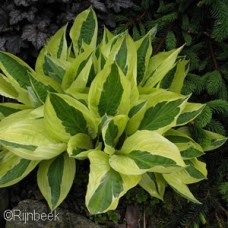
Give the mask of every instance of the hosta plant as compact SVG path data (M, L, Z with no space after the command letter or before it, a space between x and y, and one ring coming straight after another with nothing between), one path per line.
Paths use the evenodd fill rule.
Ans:
M199 203L190 191L187 185L205 179L207 175L206 164L198 159L207 151L212 150L223 144L226 139L222 136L205 130L210 140L210 146L203 147L194 141L188 128L188 124L194 124L194 119L203 111L204 105L189 102L190 95L186 96L180 94L189 63L182 57L178 57L181 48L153 55L151 41L156 29L154 28L140 40L134 41L127 31L118 35L114 35L105 28L101 42L97 45L97 34L98 28L96 16L93 10L90 8L77 16L69 33L69 42L66 37L66 26L60 29L48 42L38 56L34 70L24 62L10 53L0 52L0 66L2 73L0 79L0 94L13 99L18 102L1 103L0 108L1 119L0 126L0 187L7 187L20 181L34 169L38 166L37 177L38 186L52 211L59 206L66 197L74 181L77 181L76 162L88 158L90 163L89 178L85 199L87 208L91 214L100 213L115 209L119 200L127 191L138 184L151 195L162 200L167 185L171 186L174 190L192 202ZM172 70L173 78L169 89L163 89L161 85L164 78Z

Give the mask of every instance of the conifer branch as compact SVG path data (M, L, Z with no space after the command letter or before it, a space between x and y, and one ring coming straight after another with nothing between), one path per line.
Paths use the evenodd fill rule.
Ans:
M160 42L159 42L157 47L156 48L154 52L154 54L157 54L160 50L163 45L164 45L166 38L166 36L164 36L161 40L160 38Z
M218 70L219 72L219 69L215 54L212 44L210 36L207 34L206 34L208 38L208 42L210 53L214 66L215 70Z
M171 32L172 26L173 28L173 23L171 23L168 28L167 30L167 34L163 37L161 38L159 43L158 44L158 45L155 50L154 53L155 54L157 54L160 50L161 48L164 44L166 40L166 35L167 35L170 30Z
M146 13L146 11L144 11L144 12L135 18L131 20L130 19L128 23L127 21L126 27L128 28L135 24L136 23L134 22L139 23L145 15Z

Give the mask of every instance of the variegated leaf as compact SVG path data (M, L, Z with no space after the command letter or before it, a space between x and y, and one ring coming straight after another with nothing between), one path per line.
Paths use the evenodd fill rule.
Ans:
M7 84L8 88L10 91L8 89L8 92L15 94L13 98L15 98L19 101L25 104L30 106L32 105L29 99L27 88L30 84L29 73L34 71L27 65L27 64L17 57L9 53L1 51L0 54L0 68L7 78L7 80L3 80L5 84ZM10 88L8 84L9 83L13 86ZM12 89L12 87L16 90L17 94Z
M175 66L177 57L181 50L182 50L183 46L180 48L163 53L162 52L154 56L150 59L148 68L147 73L147 75L140 85L143 87L155 87L165 76L171 69Z
M92 83L90 89L89 93L88 102L90 110L92 110L94 114L101 117L106 114L111 116L118 115L122 114L127 115L129 111L130 107L130 86L128 81L116 64L115 63L111 65L107 65L96 77Z
M174 77L171 84L169 88L170 91L178 93L182 93L181 92L183 86L184 80L187 74L189 67L188 63L190 62L186 60L182 60L177 63L176 70L174 76ZM187 70L186 68L187 66Z
M170 174L162 174L166 182L179 194L183 197L191 201L192 202L200 204L200 203L194 196L189 189L187 185L183 183L183 182L179 177L179 176L172 173Z
M121 48L121 46L124 46L123 43L127 44L124 42L126 35L126 33L120 33L112 38L107 44L108 45L101 45L100 48L100 55L102 54L108 62L108 64L112 64L113 63L115 59L118 54L118 53ZM99 54L98 52L97 54Z
M64 77L62 81L62 86L64 90L68 89L73 89L72 82L73 84L74 80L78 78L78 76L84 74L82 73L86 73L83 86L79 84L77 87L85 87L86 83L87 83L91 67L92 62L91 60L93 49L91 48L86 50L85 51L77 56L77 58L73 59L67 67L65 73Z
M160 89L156 89L152 94L146 95L141 96L142 102L137 106L135 108L137 111L136 115L132 117L129 121L127 128L127 134L130 135L134 133L137 129L142 130L155 130L163 133L176 125L176 121L186 104L188 97L171 92ZM141 108L138 112L137 108ZM144 105L145 102L146 108Z
M92 138L96 138L97 128L94 119L87 107L80 102L76 99L68 95L50 93L45 103L44 113L44 117L47 127L48 131L55 137L60 140L66 142L70 139L70 137L79 133L89 134Z
M154 33L156 32L156 28L152 28L144 37L137 41L135 43L137 50L137 84L139 85L143 81L147 71L147 69L152 52L151 38Z
M183 110L179 116L177 120L177 126L185 125L186 124L194 120L203 110L205 106L205 105L198 103L186 103L186 105Z
M83 89L87 86L91 70L92 64L92 56L89 56L79 67L77 71L76 77L71 85L69 89L74 88L72 89L79 88ZM82 65L85 64L84 66Z
M86 198L86 204L89 211L92 214L102 213L110 210L114 210L117 207L119 199L130 189L137 185L141 178L140 176L133 176L129 175L127 176L119 173L112 169L109 164L109 155L108 155L102 151L94 150L88 154L90 162L90 168L89 181L87 189Z
M112 48L110 55L108 56L107 65L109 62L110 58L114 59L111 61L115 61L131 84L131 91L130 100L131 104L135 102L138 98L137 79L137 53L136 46L133 40L129 34L125 34L123 38L119 44L117 49ZM118 42L119 41L115 42L118 43Z
M103 53L99 53L98 58L97 56L94 60L94 64L95 74L97 74L101 71L102 71L105 66L105 65L109 65L105 63L107 63L107 58Z
M1 103L0 106L0 120L14 113L27 108L25 105L13 103Z
M158 133L153 131L142 130L144 131L138 131L126 139L120 151L111 156L110 160L110 164L112 168L121 173L128 175L138 175L143 174L149 171L152 172L162 173L173 172L183 168L185 164L183 160L177 147Z
M148 172L144 174L143 173L141 181L139 183L140 186L145 190L153 197L155 197L161 200L163 200L163 198L165 191L166 183L162 175L157 173Z
M114 36L110 39L109 39L107 43L102 40L102 42L99 46L99 49L96 50L96 57L99 58L99 56L103 56L105 60L106 59L109 59L109 64L112 64L118 51L120 48L126 35L126 33L124 32L119 34L115 36Z
M71 137L68 143L67 151L70 157L72 157L78 159L83 159L87 158L88 150L92 149L93 147L93 143L91 139L87 134L80 133Z
M28 89L29 93L33 93L35 101L34 100L34 104L36 102L39 104L36 106L43 105L47 97L49 91L50 92L62 92L61 88L58 83L50 78L42 75L39 75L35 73L34 73L30 75L30 79L31 87L28 87Z
M202 146L204 151L211 151L216 149L223 145L227 140L227 137L225 137L221 135L207 130L203 130L207 137L207 139L211 142L209 143L211 144Z
M76 56L80 53L84 51L83 48L83 43L95 49L97 40L97 34L98 28L96 15L92 8L88 8L90 9L84 11L77 16L70 31L70 35L73 45L74 52Z
M67 60L68 50L66 36L66 32L67 26L64 26L56 32L48 41L45 47L50 55L58 59L60 59Z
M114 117L107 117L102 127L102 135L105 146L104 151L109 154L113 154L115 151L115 147L120 137L123 133L125 129L128 119L129 118L125 115L118 115Z
M21 158L9 151L1 151L0 154L0 168L1 166L0 173L0 187L7 187L17 183L23 179L25 177L37 166L40 161L32 161L25 159Z
M71 158L68 157L67 153L63 153L65 154L60 155L57 157L47 161L42 161L39 166L39 168L37 174L37 180L39 188L42 194L46 200L49 206L52 211L59 206L66 197L68 194L73 183L75 176L76 170L76 166L75 159Z
M129 38L131 37L127 35L126 36L121 44L120 48L119 48L117 53L115 53L115 60L118 65L123 72L125 76L127 73L131 68L129 70L129 63L131 63L133 68L134 66L136 70L136 50L132 39L133 38ZM132 42L131 48L132 48L131 52L128 50L129 46L128 48L127 37L129 41L128 42L131 40ZM130 57L134 57L135 58L135 62L133 59L134 58L130 59L134 61L129 61L130 55L129 57L128 54L132 54L133 55ZM135 55L134 52L134 48L135 50ZM136 73L135 71L135 75L136 77Z
M181 109L180 107L183 103L186 100L182 98L174 100L159 102L152 106L147 109L141 122L139 126L139 130L157 130L163 128L167 129L167 125L169 128L173 127L169 125L175 125L175 122L176 118L179 114Z
M26 106L23 107L26 107L25 109L18 110L18 111L9 115L1 120L0 125L0 129L5 129L11 126L12 125L17 123L21 121L28 120L40 119L43 118L43 106L38 107L40 108L32 109L26 109L28 108ZM14 103L16 104L11 104L10 107L22 107L24 106L19 104ZM1 104L4 105L5 103ZM6 104L8 104L7 102Z
M137 53L136 46L133 40L129 34L125 33L118 35L118 39L112 39L108 44L108 45L102 53L104 53L107 59L106 64L111 64L115 61L124 74L129 80L132 84L132 86L137 84L136 80L137 70Z
M186 165L188 165L182 172L184 173L182 177L179 178L183 180L183 183L188 184L194 183L198 182L207 178L207 174L206 163L200 161L196 158L193 158L193 159L185 161Z
M43 67L45 61L45 57L46 53L48 53L53 57L58 59L67 60L68 52L68 50L66 38L66 26L64 26L55 33L56 34L52 36L45 46L40 52L36 61L35 69L38 74L44 74Z
M104 47L103 49L106 49L107 45L109 42L109 41L113 39L114 35L115 34L113 34L105 27L104 26L104 30L102 39L100 44L100 48L101 47L105 46Z
M200 161L195 158L187 161L186 160L186 165L188 165L185 169L172 173L171 173L167 175L169 179L173 178L174 179L178 178L183 184L191 184L196 183L203 180L207 178L207 174L206 163Z
M129 115L128 114L129 118L130 118L126 128L126 133L129 135L133 134L138 128L140 123L142 120L145 113L147 109L147 102L146 100L144 101L139 101L135 104L134 104L130 110Z
M204 153L203 148L190 137L187 135L177 130L172 129L165 133L165 137L170 141L176 145L179 149L181 153L182 158L186 160L187 159L191 159L193 158L202 156Z
M138 115L143 108L146 109L146 103L148 102L144 101L138 101L136 105L135 103L132 108L131 108L128 116L130 117L128 118L133 118ZM141 118L140 119L141 121Z
M16 89L11 85L8 78L4 75L0 73L0 94L5 97L16 99L18 99L18 93Z
M89 88L74 88L72 87L68 89L64 92L68 95L75 98L76 99L80 102L87 107L88 107L88 98Z
M203 149L204 152L209 151L215 150L220 147L227 141L227 137L224 136L217 133L202 129L202 133L206 139L206 143L201 145ZM188 126L183 126L177 129L177 130L182 133L190 137L192 137L192 134Z
M44 75L46 75L53 79L57 82L61 84L66 71L66 69L69 63L61 59L62 60L60 60L49 55L49 53L45 53L44 57L44 61L42 66Z
M11 79L11 83L18 84L21 88L25 89L28 87L26 86L30 86L29 73L33 71L27 64L17 57L9 53L1 51L0 54L0 68L6 76L10 79Z
M32 160L40 160L53 158L61 153L66 149L66 145L55 140L48 134L45 128L44 121L43 119L36 119L26 120L20 119L11 123L8 120L7 122L8 116L1 121L0 126L0 143L11 152L22 158ZM12 119L13 113L9 119ZM21 118L25 118L25 116L21 116Z

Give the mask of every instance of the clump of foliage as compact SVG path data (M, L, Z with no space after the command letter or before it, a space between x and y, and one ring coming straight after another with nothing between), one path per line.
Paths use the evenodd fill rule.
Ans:
M37 179L38 185L51 210L59 206L67 195L75 178L76 160L89 159L90 164L89 179L85 200L87 208L91 214L102 213L116 208L121 197L130 189L138 185L144 189L152 196L162 200L167 185L171 186L175 191L194 203L200 203L190 191L187 185L203 180L207 175L206 164L198 159L207 151L212 150L220 146L226 141L225 137L207 130L201 129L208 139L209 143L200 145L193 140L188 126L205 109L203 104L189 102L190 95L182 95L181 91L187 71L188 61L178 56L183 47L152 55L151 40L155 33L156 29L152 29L139 40L134 41L127 31L115 36L105 28L101 43L97 45L98 24L95 12L90 8L77 16L69 32L71 42L68 44L66 37L66 26L62 27L49 41L39 54L34 70L19 58L7 52L0 52L0 67L3 73L0 78L0 94L16 100L20 103L5 103L0 105L1 118L0 127L1 159L0 186L4 187L17 183L38 166ZM171 70L175 70L169 88L162 88L162 81Z

